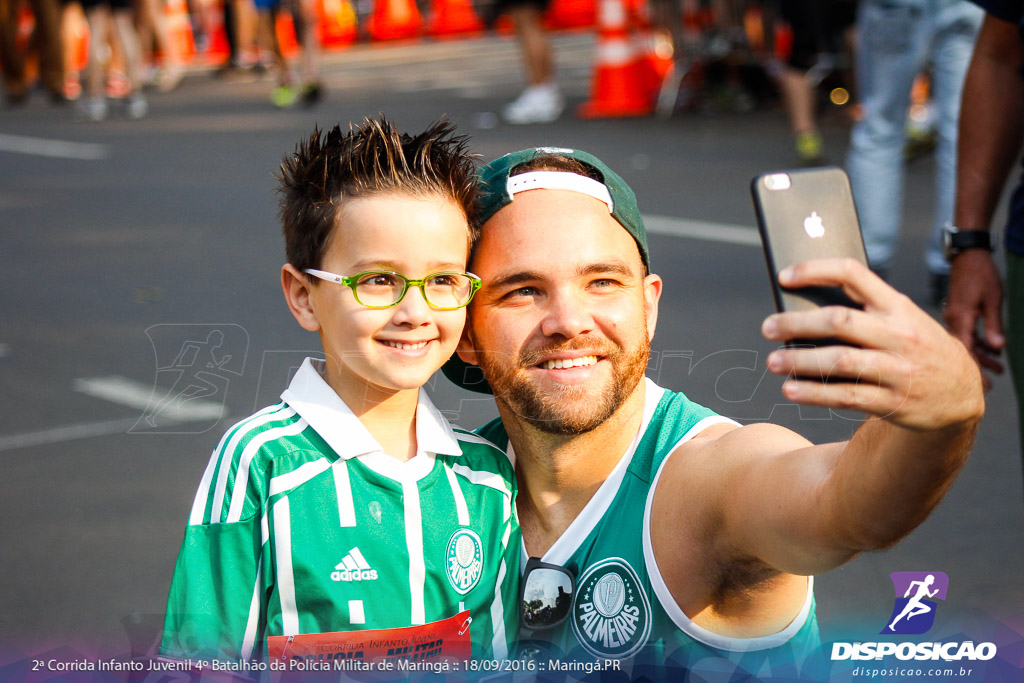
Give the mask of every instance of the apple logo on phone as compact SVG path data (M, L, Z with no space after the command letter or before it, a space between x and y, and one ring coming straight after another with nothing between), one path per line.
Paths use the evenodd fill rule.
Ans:
M807 234L812 238L821 238L825 233L825 228L821 218L815 210L813 213L804 220L804 228Z

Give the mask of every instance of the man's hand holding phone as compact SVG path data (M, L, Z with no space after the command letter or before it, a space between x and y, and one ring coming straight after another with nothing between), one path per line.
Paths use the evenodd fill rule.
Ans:
M843 344L806 348L781 348L768 355L768 368L773 373L790 377L781 387L785 397L796 402L833 408L858 410L911 430L932 430L960 424L979 416L985 407L978 368L964 346L930 316L854 258L809 260L779 272L779 283L783 288L820 287L839 287L864 310L842 306L832 306L773 314L764 321L761 331L768 340L784 342L800 339L833 338Z

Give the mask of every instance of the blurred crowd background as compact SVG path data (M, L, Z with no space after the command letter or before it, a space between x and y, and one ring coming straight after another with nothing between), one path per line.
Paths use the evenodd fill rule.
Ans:
M544 123L559 117L564 107L554 71L549 31L595 31L601 48L595 64L595 116L665 114L693 107L723 107L744 111L775 100L781 93L791 105L801 158L813 160L820 155L820 136L815 137L807 103L808 85L834 105L856 111L852 80L855 0L139 0L0 0L0 57L8 106L23 105L35 87L57 104L78 101L78 118L101 120L108 113L86 103L131 101L133 95L174 90L190 72L212 73L227 80L257 77L292 87L293 93L276 92L271 99L277 106L314 105L323 93L317 91L317 57L324 51L339 51L358 43L403 40L444 40L495 31L517 35L522 49L525 93L503 112L511 123ZM922 105L928 101L927 79L922 78L915 100ZM144 116L147 108L139 106L126 112L132 119Z

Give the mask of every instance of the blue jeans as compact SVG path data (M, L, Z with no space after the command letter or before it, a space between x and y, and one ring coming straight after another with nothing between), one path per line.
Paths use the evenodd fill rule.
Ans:
M906 119L914 77L930 65L932 101L936 116L937 141L933 229L924 255L930 273L949 273L942 255L942 226L952 221L956 176L956 138L962 88L977 32L985 12L965 0L862 0L857 21L859 45L856 62L856 82L863 107L863 119L854 125L847 164L870 264L875 268L889 270L898 243L902 213Z

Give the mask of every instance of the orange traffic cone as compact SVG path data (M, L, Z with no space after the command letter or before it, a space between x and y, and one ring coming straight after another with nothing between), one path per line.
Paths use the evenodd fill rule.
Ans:
M174 41L177 53L183 62L189 62L195 54L195 48L190 20L185 0L168 0L165 6L165 11L169 36L169 40Z
M33 83L38 73L38 64L33 55L29 54L29 46L36 23L34 15L26 3L21 8L18 14L15 46L18 53L23 56L28 55L27 58L23 57L24 78L26 83Z
M792 54L794 39L792 30L788 23L782 22L778 22L775 27L774 46L774 55L777 60L783 64L787 63Z
M65 97L73 100L78 98L82 91L79 73L86 68L89 56L89 34L87 21L80 6L73 3L66 7L61 29L62 42L66 46L64 58L65 73L64 92Z
M355 10L349 0L318 0L316 7L318 15L318 38L322 47L327 48L338 48L350 45L357 37L357 23Z
M439 36L481 32L483 24L475 12L471 0L433 0L431 16L427 30L430 35Z
M755 4L750 4L747 8L743 15L743 25L744 31L747 41L748 47L756 53L763 50L766 46L765 13L763 8Z
M422 18L414 0L376 0L373 12L368 22L367 30L372 40L379 41L391 40L416 37L420 33L422 26Z
M89 59L89 43L90 37L88 23L82 10L72 4L67 11L70 12L67 29L70 33L70 41L74 44L66 66L72 71L79 72L85 69Z
M291 59L298 53L299 49L292 15L290 11L284 9L276 13L275 22L275 29L278 41L281 51L285 58Z
M223 19L222 3L218 2L212 11L206 12L207 29L209 38L205 56L207 63L219 64L225 60L230 53L230 48Z
M654 109L654 102L649 91L649 83L644 83L635 68L636 58L628 27L628 13L623 0L599 0L598 11L598 39L591 98L580 106L578 113L584 118L643 116L651 114Z
M635 43L635 59L633 67L637 78L639 87L644 90L652 101L656 98L666 77L674 68L674 50L670 35L656 34L653 30L647 2L636 2L631 13L636 28Z
M34 15L28 5L26 4L21 6L17 18L16 47L22 55L28 51L28 47L36 24Z
M553 0L544 16L544 24L546 28L554 30L561 29L584 28L592 28L595 24L596 4L595 0Z

